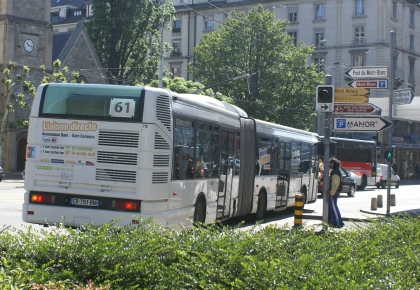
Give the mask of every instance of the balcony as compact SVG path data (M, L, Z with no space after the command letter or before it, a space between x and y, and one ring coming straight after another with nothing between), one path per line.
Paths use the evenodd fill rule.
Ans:
M181 32L181 28L179 27L175 28L172 28L172 33L180 33Z
M61 23L65 21L66 19L64 17L60 17L56 16L57 17L50 17L50 22L53 24Z
M352 40L352 44L355 45L365 45L367 44L367 40L363 38L364 39L356 39Z
M181 57L182 55L183 54L179 51L174 51L170 53L170 57Z

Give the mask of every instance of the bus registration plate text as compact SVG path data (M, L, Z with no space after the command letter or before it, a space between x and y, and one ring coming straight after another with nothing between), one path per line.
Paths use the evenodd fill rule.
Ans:
M99 200L90 199L72 198L70 200L70 204L74 205L85 206L99 206Z

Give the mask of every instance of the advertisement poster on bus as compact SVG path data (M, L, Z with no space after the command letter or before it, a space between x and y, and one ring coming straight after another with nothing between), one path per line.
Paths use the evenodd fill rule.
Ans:
M262 147L264 148L259 148L259 159L258 161L260 166L261 166L265 169L267 169L263 166L267 165L269 170L270 168L270 158L269 147Z
M90 121L81 121L40 119L37 134L37 146L29 146L27 152L31 152L30 156L26 157L35 159L34 168L36 178L40 180L61 181L82 180L95 178L95 170L94 166L97 158L97 153L95 147L98 142L98 127L97 123Z

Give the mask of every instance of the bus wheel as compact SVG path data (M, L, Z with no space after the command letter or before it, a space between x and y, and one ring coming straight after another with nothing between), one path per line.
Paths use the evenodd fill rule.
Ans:
M360 190L364 190L367 185L367 176L365 175L362 176L362 181L360 186Z
M203 197L200 197L195 206L194 217L194 224L200 223L204 223L205 222L206 214L206 207L205 202Z
M258 220L263 220L266 212L267 204L267 197L265 193L266 192L260 192L258 199L258 202L257 211L255 215L255 219Z

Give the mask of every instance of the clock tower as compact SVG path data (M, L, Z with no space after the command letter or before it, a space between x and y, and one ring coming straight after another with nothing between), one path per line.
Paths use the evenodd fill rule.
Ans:
M42 74L39 70L40 65L44 64L49 68L52 63L52 27L50 21L50 8L51 0L0 0L0 66L2 67L10 61L16 62L19 68L24 65L30 66L30 71L29 78L36 87L42 78ZM10 130L7 135L4 141L3 161L2 164L6 172L11 172L24 169L26 141L27 132L24 130ZM26 109L17 109L15 113L10 115L9 123L14 124L19 116L25 118L29 117L30 104ZM24 89L22 88L16 88L16 93Z

